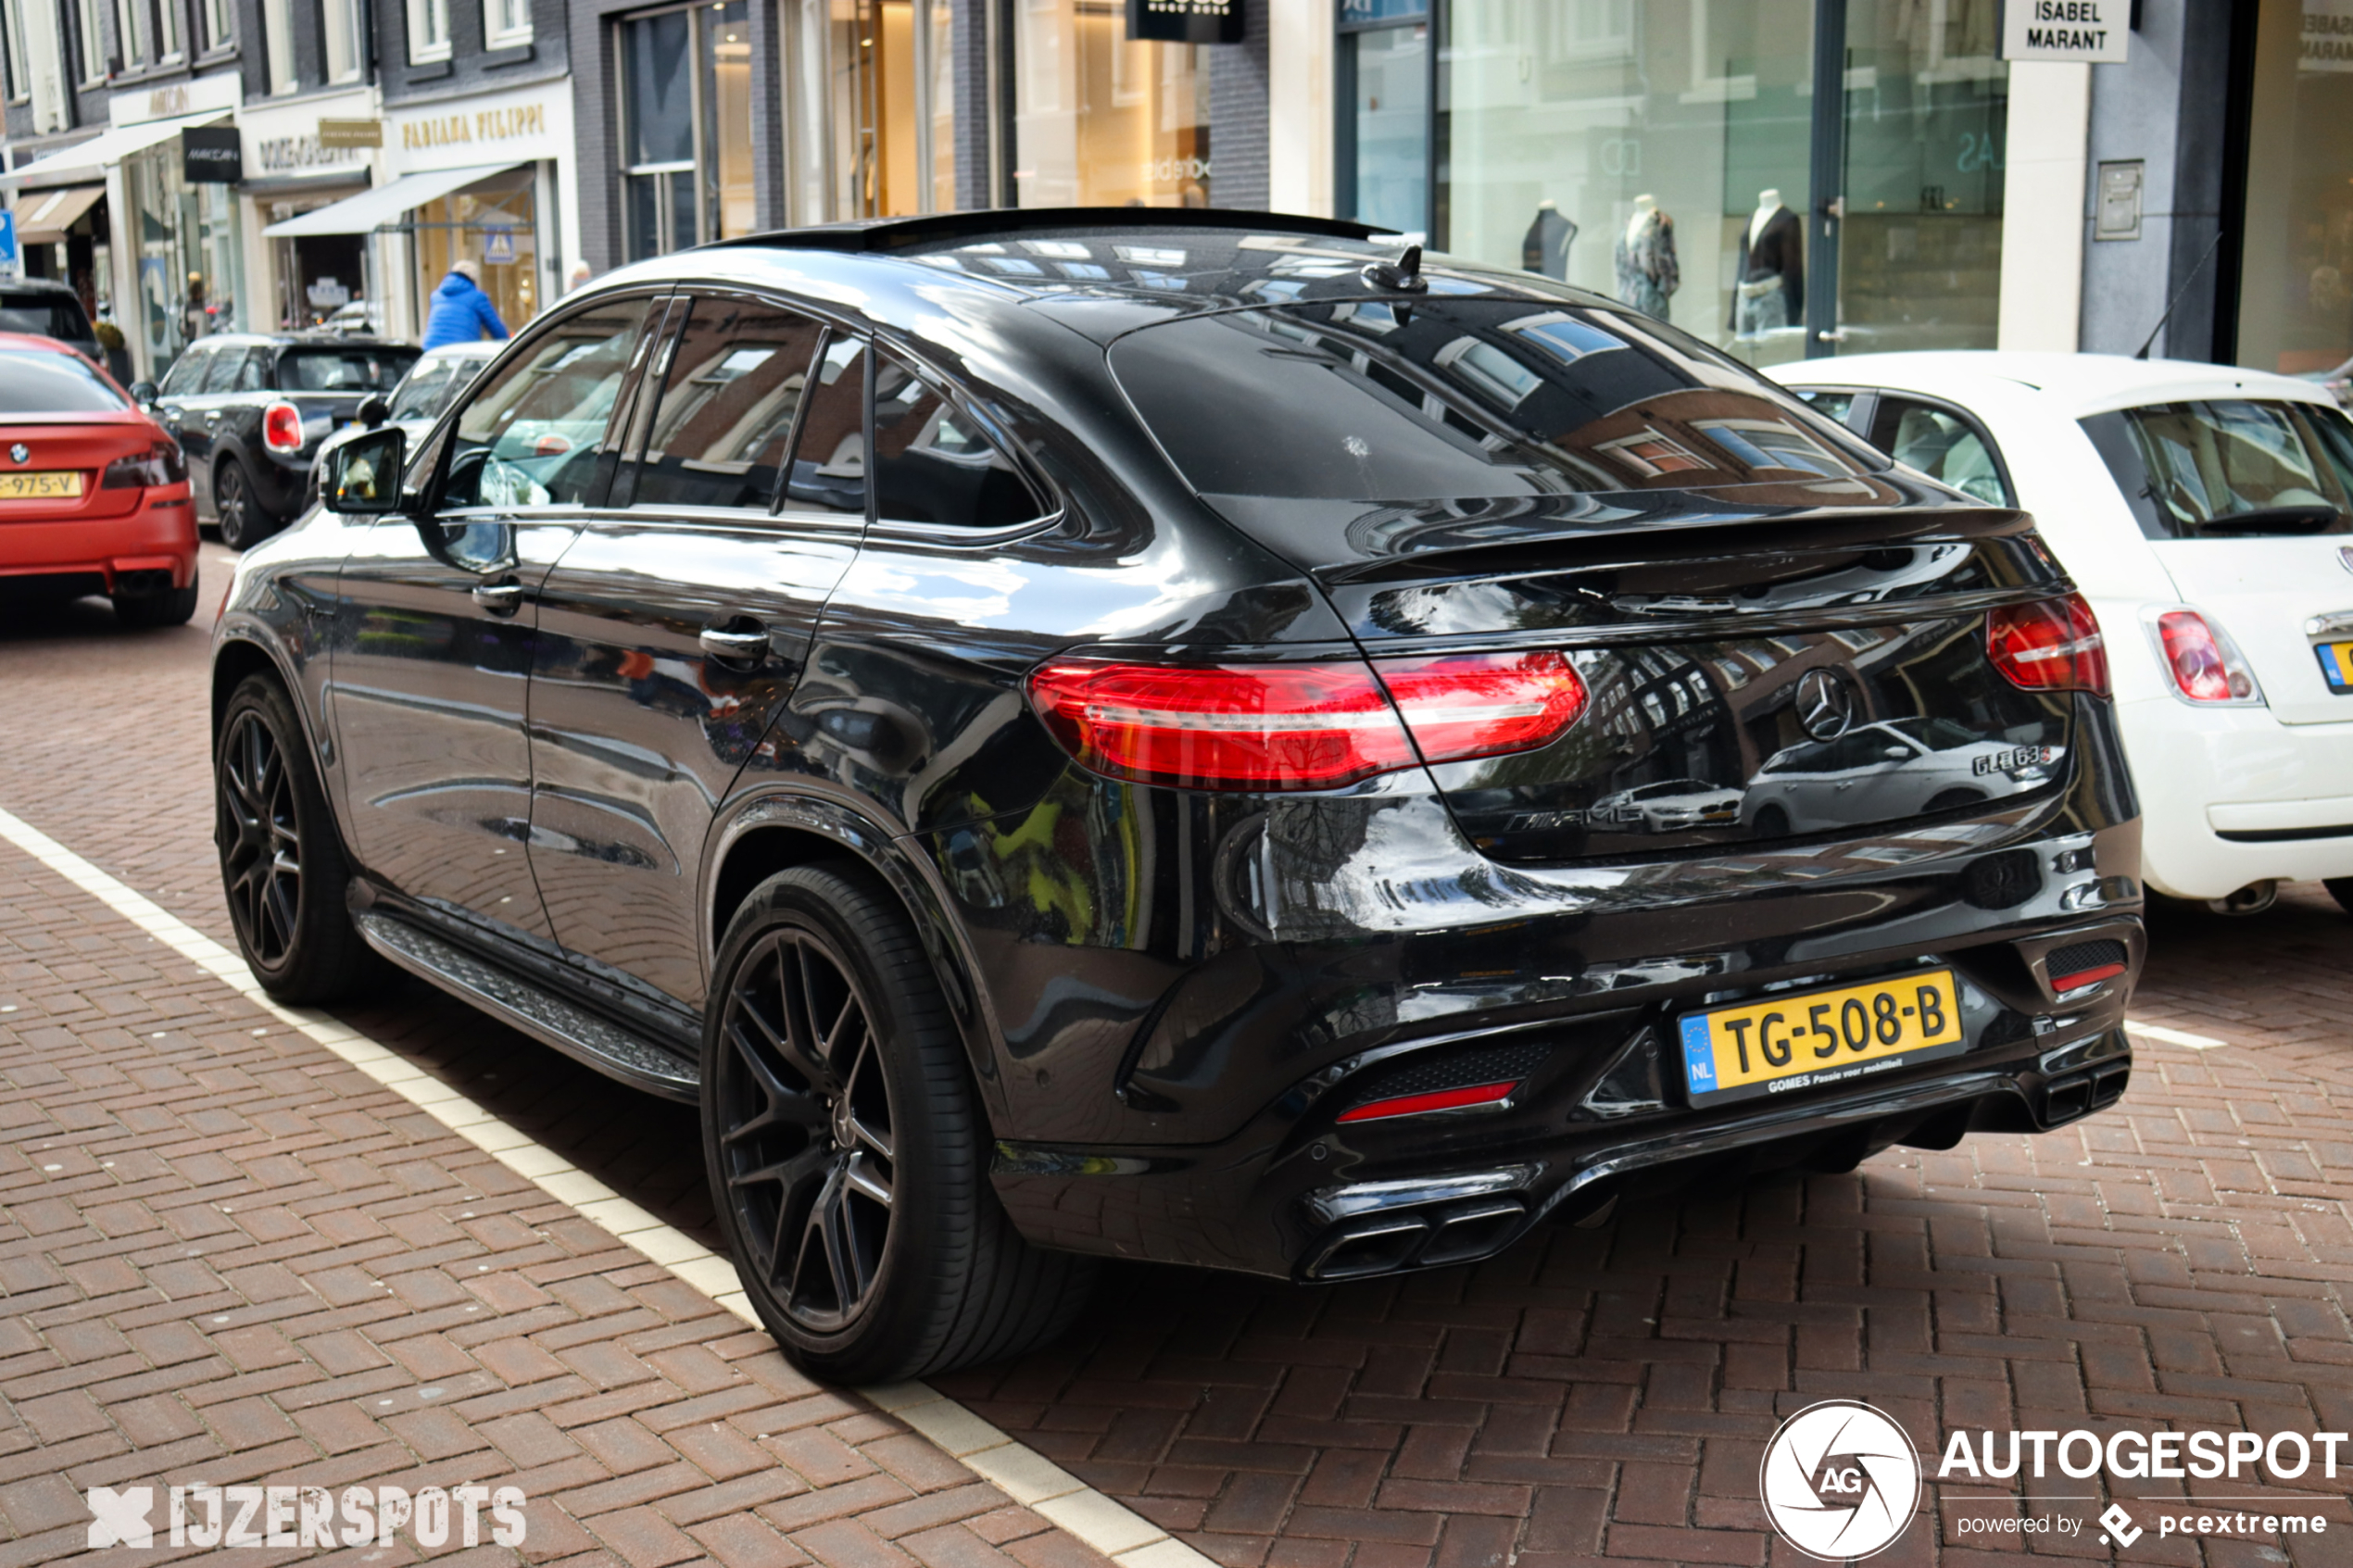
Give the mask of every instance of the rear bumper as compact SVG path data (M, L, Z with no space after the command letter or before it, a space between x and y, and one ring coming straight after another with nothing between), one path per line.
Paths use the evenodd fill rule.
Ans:
M1133 789L1090 808L1052 795L1038 811L939 834L929 847L1003 1048L988 1091L997 1113L996 1185L1023 1231L1043 1246L1318 1279L1481 1256L1562 1205L1576 1212L1619 1190L1752 1163L1846 1164L1894 1140L1951 1144L1971 1127L2043 1128L2084 1113L2121 1092L2124 1008L2141 959L2140 824L2104 705L2091 706L2070 779L1974 820L1933 819L1871 838L1624 864L1509 868L1478 855L1438 801L1403 790L1273 804ZM1684 1085L1674 1022L1702 1006L1897 976L1926 963L1955 971L1969 1049L1751 1100L1693 1107ZM1340 1114L1369 1101L1520 1080L1504 1103L1345 1123ZM1055 823L1081 812L1119 826L1077 859ZM2061 972L2100 976L2056 992L2047 959L2069 947Z
M135 509L114 518L52 522L15 521L0 528L0 581L24 585L44 579L68 581L111 595L127 573L140 573L139 583L157 582L151 574L168 571L171 587L185 588L195 581L198 537L188 489L184 484L147 491Z
M2222 897L2255 882L2353 876L2353 697L2345 723L2287 725L2261 708L2198 709L2169 698L2121 706L2119 716L2129 753L2142 761L2135 773L2145 815L2146 877L2152 888L2174 897L2203 899Z

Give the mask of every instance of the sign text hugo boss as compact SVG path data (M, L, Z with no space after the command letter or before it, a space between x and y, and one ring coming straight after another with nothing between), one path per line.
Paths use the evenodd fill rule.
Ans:
M1126 0L1126 33L1130 40L1201 44L1236 44L1244 41L1244 0Z

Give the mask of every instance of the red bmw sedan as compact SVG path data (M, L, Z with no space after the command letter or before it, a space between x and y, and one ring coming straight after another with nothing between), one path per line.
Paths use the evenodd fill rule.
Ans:
M65 598L103 592L126 625L148 627L184 624L195 609L198 537L184 461L177 444L107 375L64 344L45 337L0 332L0 587Z

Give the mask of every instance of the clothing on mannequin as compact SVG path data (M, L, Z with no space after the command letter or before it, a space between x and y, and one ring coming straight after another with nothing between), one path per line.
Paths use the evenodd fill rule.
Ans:
M1634 211L1615 246L1614 257L1617 296L1655 319L1669 320L1669 302L1680 283L1672 218L1657 207L1655 196L1645 194L1634 197Z
M1563 281L1567 278L1568 247L1579 231L1577 224L1559 212L1555 202L1548 198L1539 203L1536 216L1522 244L1522 270Z
M1737 337L1754 337L1763 332L1804 323L1803 229L1797 217L1783 205L1778 188L1760 191L1758 204L1743 233L1738 257L1730 327Z

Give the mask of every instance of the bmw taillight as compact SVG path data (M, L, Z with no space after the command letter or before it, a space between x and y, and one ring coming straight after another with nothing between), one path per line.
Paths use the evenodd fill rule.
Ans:
M271 451L283 455L291 455L299 451L304 445L303 421L299 411L290 403L280 402L270 405L264 411L262 421L263 443Z
M2196 611L2183 608L2157 611L2151 622L2152 635L2180 699L2197 705L2263 705L2264 697L2252 671L2222 626Z
M165 439L153 444L145 451L115 459L102 471L101 489L170 486L184 482L187 476L183 457L177 444Z
M2102 634L2091 608L2079 593L1997 608L1987 613L1986 640L1989 660L2015 687L2032 692L2081 691L2106 697L2111 693L2108 659Z
M1415 765L1506 754L1547 744L1573 724L1587 704L1586 687L1567 661L1555 652L1316 662L1177 666L1087 659L1056 660L1030 677L1031 698L1051 732L1083 764L1108 776L1184 787L1257 791L1329 789Z

